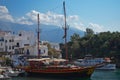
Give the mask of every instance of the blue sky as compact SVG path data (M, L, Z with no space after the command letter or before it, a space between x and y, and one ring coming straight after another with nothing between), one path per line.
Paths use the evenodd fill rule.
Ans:
M84 30L89 27L90 28L94 30L96 32L111 31L120 31L120 0L4 0L0 0L0 20L10 21L11 22L15 23L31 25L36 24L36 14L39 13L40 15L41 23L43 24L52 25L63 26L64 22L63 24L63 1L65 1L66 5L67 21L67 23L71 26L69 27L74 27L79 29Z

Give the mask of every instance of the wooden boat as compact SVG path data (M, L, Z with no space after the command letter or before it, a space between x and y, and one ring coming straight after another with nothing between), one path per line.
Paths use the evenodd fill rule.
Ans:
M94 66L84 67L76 66L72 64L69 63L67 56L67 43L66 45L67 39L66 37L67 35L66 18L65 5L65 2L63 3L64 9L65 25L65 29L64 27L65 32L64 36L65 40L66 56L66 59L56 59L44 58L40 58L40 54L39 43L40 42L39 39L39 13L38 16L38 59L28 59L29 65L25 67L22 67L22 69L26 71L28 74L37 75L41 77L46 77L59 78L57 77L62 78L87 78L91 76L94 71L95 67Z
M42 77L46 77L59 78L57 77L62 78L89 78L92 74L93 73L95 68L94 66L86 67L82 67L76 66L67 62L67 63L66 65L66 60L62 59L54 59L46 58L43 58L39 59L30 59L28 60L29 64L30 65L22 68L29 74L27 75L34 75Z

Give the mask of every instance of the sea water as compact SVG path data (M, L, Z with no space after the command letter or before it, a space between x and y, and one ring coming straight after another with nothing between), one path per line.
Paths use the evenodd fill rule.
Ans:
M115 69L117 70L108 70L110 71L106 70L108 71L104 70L95 70L91 77L92 78L87 79L83 79L79 78L80 79L74 79L75 80L120 80L120 69ZM65 79L51 79L47 78L33 77L14 77L10 80L67 80ZM70 80L70 79L69 78L69 80ZM73 80L73 79L72 79L72 80Z

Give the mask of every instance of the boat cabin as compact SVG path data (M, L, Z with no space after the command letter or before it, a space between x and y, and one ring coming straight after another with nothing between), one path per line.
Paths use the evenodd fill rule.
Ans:
M53 58L55 59L47 58L42 58L40 59L28 59L29 65L30 66L32 67L30 68L44 68L50 66L56 66L65 65L65 64L67 60L63 59L59 59Z

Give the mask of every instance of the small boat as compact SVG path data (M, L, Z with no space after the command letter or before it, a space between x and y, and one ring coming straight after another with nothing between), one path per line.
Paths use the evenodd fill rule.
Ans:
M23 71L18 69L14 70L11 68L7 68L6 71L7 75L11 77L16 77L22 74L23 73L25 73Z
M105 65L104 60L103 58L93 58L92 55L88 54L90 55L84 55L86 56L82 59L78 59L74 61L74 65L75 64L79 66L84 66L82 67L87 66L93 66L100 67Z
M0 80L8 80L12 78L10 77L9 77L5 71L5 69L0 69Z
M92 58L92 55L86 55L84 59L78 59L74 61L74 65L75 64L79 66L84 66L82 67L87 66L96 66L96 69L99 70L115 70L116 68L116 64L112 63L109 62L111 62L109 58L107 58L107 60L103 58Z
M15 71L11 69L8 69L7 72L8 76L13 77L15 77L19 75L19 71Z
M103 66L96 68L98 70L115 70L116 68L116 64L115 64L110 63L106 64Z
M104 61L105 59L104 64L106 65L96 68L98 70L115 70L116 68L116 64L114 62L113 64L110 58L105 58Z
M0 75L0 80L10 80L12 78L8 77L5 77L4 75Z

